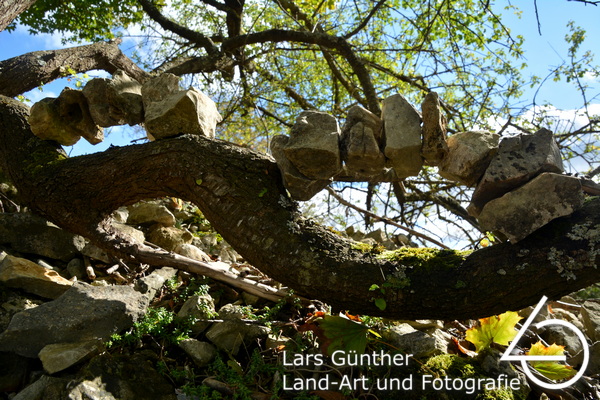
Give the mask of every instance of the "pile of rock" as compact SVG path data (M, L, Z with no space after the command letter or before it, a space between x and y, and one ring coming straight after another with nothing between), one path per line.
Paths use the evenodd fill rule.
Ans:
M182 90L179 85L179 78L172 74L163 74L147 81L143 85L129 77L123 71L117 71L111 79L96 78L87 83L82 91L65 88L57 98L45 98L32 106L29 121L33 133L44 140L52 140L67 146L73 145L82 137L92 144L97 144L103 140L103 127L107 127L127 124L132 125L144 123L149 140L174 136L184 133L204 136L214 138L216 124L222 120L214 102L203 93L194 88Z
M359 106L350 108L345 125L340 129L334 117L318 111L303 111L291 129L290 136L280 135L272 139L271 150L282 173L284 183L292 198L303 201L311 198L333 180L356 180L374 182L397 180L418 175L424 165L438 166L440 176L468 186L476 186L468 212L477 217L483 229L500 233L513 242L519 241L553 219L570 214L582 205L583 197L580 180L564 175L560 153L551 131L543 129L533 134L523 134L501 139L498 134L481 131L462 132L446 137L446 121L436 94L432 92L427 95L422 105L422 116L402 95L396 94L384 100L381 118Z

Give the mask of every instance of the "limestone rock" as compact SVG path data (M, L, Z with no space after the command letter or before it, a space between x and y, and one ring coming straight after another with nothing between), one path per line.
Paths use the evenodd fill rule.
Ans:
M67 399L82 400L80 396L79 398L68 397L67 391L66 387L70 384L69 379L52 377L44 375L37 380L18 393L12 400L62 400ZM99 397L89 397L85 399L95 400Z
M194 339L187 339L179 342L179 347L183 349L190 357L193 361L198 367L205 367L211 363L217 355L217 351L214 346L207 342L202 342L198 340Z
M193 236L189 231L180 229L173 227L154 226L149 232L147 239L150 242L168 251L173 251L183 244L192 244Z
M213 299L210 295L193 295L188 298L181 308L177 315L180 318L188 318L190 317L201 320L212 319L217 315ZM197 321L192 328L192 332L197 335L207 329L211 323L202 321Z
M149 135L155 139L159 139L182 134L190 134L204 136L211 138L215 137L216 124L222 120L214 102L206 95L194 88L180 91L177 77L171 74L164 74L156 78L149 80L142 88L145 117L145 126Z
M66 146L74 145L82 136L92 144L100 143L104 138L102 129L95 124L89 112L87 100L81 91L65 88L61 93L58 98L46 98L33 105L30 111L29 123L34 134L44 140L52 140Z
M408 354L412 354L416 358L423 358L442 353L447 352L447 348L449 340L446 338L441 330L437 329L431 334L426 333L415 329L408 324L403 323L390 328L382 333L388 343Z
M42 297L54 299L61 295L72 286L72 282L60 276L57 272L45 268L29 260L7 255L0 265L0 282L7 286L24 290L28 292Z
M175 248L174 252L186 257L199 261L208 262L212 261L209 255L197 247L191 244L185 243L179 245Z
M478 217L482 229L489 231L500 231L514 244L554 219L563 216L569 215L582 206L584 197L579 179L568 176L550 173L544 173L531 181L519 188L487 203Z
M71 277L75 277L79 280L85 280L87 277L86 268L83 260L79 258L73 258L67 265L67 271Z
M141 92L141 84L127 75L123 71L117 70L111 79L99 78L93 79L86 84L82 91L86 98L89 105L90 113L95 123L102 127L107 127L127 124L131 125L135 125L143 122L143 106Z
M176 222L175 216L173 214L168 208L163 205L151 202L140 202L128 207L129 214L127 220L127 224L132 225L141 225L149 223L159 223L165 226L174 226Z
M563 172L561 156L557 145L554 140L552 132L546 129L541 129L532 135L519 135L505 138L501 141L497 152L473 193L472 200L468 210L471 215L477 216L486 203L524 184L536 176L544 172L550 172L559 173Z
M385 165L385 157L381 150L382 146L383 124L379 117L360 106L357 105L350 108L341 135L341 150L342 156L347 172L351 175L363 178L367 178L381 173Z
M76 256L85 245L85 240L82 236L74 235L61 229L41 218L32 214L24 213L6 214L8 213L0 213L0 243L10 245L13 250L23 253L36 254L42 256L67 262Z
M290 139L283 150L288 159L298 170L301 174L312 180L327 180L341 171L342 167L339 146L340 130L336 119L332 116L320 111L303 111L297 118L295 123L290 132Z
M469 131L453 134L447 139L448 151L447 156L443 159L439 165L439 175L445 178L469 186L475 186L482 177L498 149L498 145L500 137L498 134L482 131Z
M587 336L594 342L600 341L600 303L593 301L585 301L581 310L582 321L584 325Z
M59 298L53 301L42 304L34 308L22 311L14 315L8 327L0 336L0 351L12 351L23 356L32 358L37 357L40 350L49 344L97 339L106 340L113 334L119 332L132 326L134 322L144 315L148 306L148 300L145 296L128 286L117 286L99 287L77 282Z
M284 135L278 135L272 138L270 148L273 155L281 172L284 184L290 195L294 200L303 201L309 200L315 195L328 185L330 181L328 179L318 180L309 179L300 172L288 159L284 150L289 142L289 137Z
M421 106L423 123L422 130L423 140L421 152L426 164L431 165L438 165L446 156L448 152L448 146L446 142L447 128L447 120L441 108L438 94L434 92L428 92Z
M173 268L169 267L164 267L154 270L152 273L137 280L135 284L135 290L141 293L146 295L150 300L154 298L159 290L160 290L167 280L171 279L177 275L177 270Z
M49 374L53 374L81 362L102 351L103 347L102 343L97 340L87 340L82 342L47 344L39 353L39 357L42 363L44 370Z
M223 322L213 324L206 334L206 338L210 340L216 347L231 354L236 355L240 349L242 344L250 345L251 343L260 338L264 339L268 336L269 328L253 324L248 324L238 320L227 320Z
M388 160L388 165L394 168L399 178L418 175L421 169L423 162L421 155L422 142L421 137L421 118L417 110L400 94L396 94L384 100L382 106L382 118L384 125L385 146L384 153Z

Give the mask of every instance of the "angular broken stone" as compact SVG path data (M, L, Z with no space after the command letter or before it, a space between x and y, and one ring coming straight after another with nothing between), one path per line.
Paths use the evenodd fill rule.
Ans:
M31 107L29 119L29 123L32 131L35 135L44 140L52 140L57 142L62 145L69 146L74 145L82 137L92 144L100 143L104 138L102 129L94 123L89 111L87 100L81 91L65 88L61 93L58 98L46 98L36 103Z
M340 130L336 118L323 112L310 110L302 112L297 118L295 123L291 130L289 140L283 151L287 158L299 171L303 175L312 180L327 180L341 171L342 165L339 147Z
M382 118L384 125L385 146L384 153L388 160L388 166L393 167L400 179L418 175L423 164L421 153L422 142L421 137L421 118L417 110L399 93L385 99L382 104Z
M218 112L215 103L207 96L195 88L180 90L178 84L178 78L171 74L164 74L147 82L142 88L142 94L145 116L145 127L150 137L156 140L181 134L191 134L214 138L215 134L216 124L223 119Z
M118 69L111 79L97 78L90 80L83 89L83 93L88 101L90 113L95 123L102 127L107 127L127 124L134 125L143 122L143 107L141 91L142 85L138 82L127 75L122 71Z
M103 347L102 343L97 340L88 340L72 343L59 343L46 345L39 353L39 357L42 363L44 370L49 374L53 374L85 360L102 351Z
M543 173L521 187L489 202L485 205L478 218L481 228L487 231L498 231L502 233L514 244L554 219L571 214L582 206L584 197L579 179L574 177L551 173Z
M475 186L483 175L497 151L500 137L498 134L482 131L468 131L454 134L449 137L447 141L448 149L448 154L439 165L439 175L447 179L469 186Z
M43 267L29 260L9 255L6 255L0 264L0 282L9 287L21 289L36 295L47 298L54 299L60 296L72 286L73 282L62 277L55 271Z
M383 123L379 117L360 106L357 105L350 108L348 112L346 121L342 129L340 146L346 172L359 178L368 178L381 173L385 166L385 156L381 150L382 144L382 133Z
M42 304L34 308L22 311L14 315L8 327L0 336L0 351L11 351L26 357L35 358L47 344L72 342L97 339L106 340L112 335L130 327L145 314L148 306L149 298L128 286L115 286L99 287L77 282L58 299Z
M525 134L503 138L499 145L498 151L477 186L473 194L471 203L468 208L469 213L474 216L478 216L482 208L487 202L504 194L524 184L536 176L544 172L550 172L559 173L563 172L562 160L558 146L553 137L553 132L543 128L533 134Z
M309 200L329 184L330 180L312 180L303 175L288 159L284 150L289 141L289 137L284 135L278 135L272 138L270 146L271 153L275 159L282 175L284 185L293 199L299 201L305 201Z
M423 140L421 152L426 164L435 166L439 164L446 156L448 152L448 146L446 142L447 128L447 120L441 108L438 94L434 92L428 92L421 107L423 123L422 130Z

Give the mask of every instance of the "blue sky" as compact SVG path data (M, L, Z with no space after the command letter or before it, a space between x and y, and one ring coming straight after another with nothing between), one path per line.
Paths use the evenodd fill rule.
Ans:
M587 30L587 39L584 45L584 50L589 50L600 57L600 8L566 0L538 0L538 12L542 35L539 35L534 6L534 0L513 0L512 4L517 5L522 11L522 18L518 18L509 11L502 10L504 4L509 4L509 2L500 0L496 2L496 10L502 13L504 23L511 29L513 34L519 34L525 37L525 55L529 66L525 73L526 76L534 74L544 77L555 67L563 63L567 54L567 46L564 40L565 35L568 31L566 27L568 21L572 20ZM20 27L14 33L0 32L0 59L10 58L27 52L65 47L61 44L59 35L29 35L25 29ZM538 104L548 102L558 109L573 110L581 107L582 100L574 85L549 81L537 92L536 100ZM111 144L126 145L131 139L131 135L121 135L122 128L113 128L107 139L99 145L93 146L82 140L71 149L66 149L74 155L104 150ZM42 91L36 89L25 95L34 102L44 97L56 97L66 83L64 79L45 86ZM586 82L595 88L594 95L600 92L600 77L588 76ZM531 104L535 94L535 89L527 89L523 100L523 104ZM590 101L598 105L597 112L600 113L600 95Z

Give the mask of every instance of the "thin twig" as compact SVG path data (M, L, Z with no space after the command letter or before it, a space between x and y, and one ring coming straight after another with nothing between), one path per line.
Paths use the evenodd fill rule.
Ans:
M338 201L342 204L368 216L374 219L385 223L406 231L408 233L418 237L434 244L444 249L449 249L449 247L443 244L437 240L430 237L426 235L416 231L412 229L399 224L389 218L380 216L369 211L359 207L345 200L340 196L331 188L327 187L328 192Z

